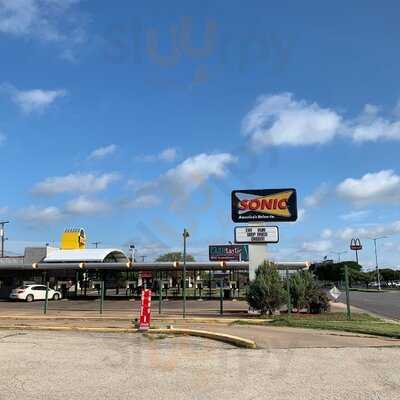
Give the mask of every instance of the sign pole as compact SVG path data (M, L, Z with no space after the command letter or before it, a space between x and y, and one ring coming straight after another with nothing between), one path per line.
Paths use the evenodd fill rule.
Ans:
M103 314L104 302L104 280L102 280L100 286L100 292L101 290L100 297L100 314Z
M159 314L163 313L162 312L162 281L163 280L159 279Z
M186 318L186 241L189 236L188 232L185 227L183 234L184 243L183 252L183 288L182 286L183 292L182 291L183 296L183 318Z
M49 283L47 280L46 285L45 301L44 310L44 314L47 314L48 308L48 301L49 287Z
M286 268L286 272L287 286L287 302L288 316L292 315L291 314L291 302L290 285L290 281L289 272L288 268Z
M348 267L346 263L345 266L345 281L346 297L347 315L347 319L350 320L351 320L351 312L350 303L349 284L349 278Z
M224 282L223 278L221 278L220 283L220 315L223 315L223 282Z

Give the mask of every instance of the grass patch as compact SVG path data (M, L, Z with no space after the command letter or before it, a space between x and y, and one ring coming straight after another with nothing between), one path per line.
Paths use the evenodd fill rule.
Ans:
M385 322L382 320L364 313L353 313L351 322L347 320L346 314L342 313L327 313L318 315L296 314L292 314L290 317L286 316L274 316L269 319L264 321L248 321L253 325L257 322L258 325L278 326L300 328L328 330L374 335L400 339L400 324ZM234 321L234 324L246 324L246 320Z

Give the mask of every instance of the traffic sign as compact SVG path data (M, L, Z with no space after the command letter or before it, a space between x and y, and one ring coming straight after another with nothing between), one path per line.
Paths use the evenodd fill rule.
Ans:
M242 226L240 227L235 227L234 235L235 237L235 243L247 244L262 243L279 243L279 231L277 226Z
M341 292L335 285L329 292L329 293L331 296L335 301L340 297L342 293Z

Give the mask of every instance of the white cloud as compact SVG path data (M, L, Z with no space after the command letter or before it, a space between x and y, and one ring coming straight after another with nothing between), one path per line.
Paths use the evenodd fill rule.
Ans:
M365 239L382 236L388 236L393 235L400 234L400 220L398 220L388 224L376 224L365 227L357 227L359 228L348 227L339 231L337 236L344 240L348 241L356 237Z
M335 111L328 108L322 108L316 103L310 104L303 100L296 100L291 93L279 93L281 94L263 96L259 97L254 108L244 117L242 129L245 135L249 136L252 144L256 147L264 147L270 145L278 146L281 145L301 145L322 144L332 140L340 128L341 124L341 116Z
M355 203L367 203L378 202L397 203L400 199L400 176L396 175L393 170L384 170L374 173L367 173L359 179L349 178L346 179L337 186L336 190L338 195Z
M95 215L110 211L112 207L107 203L99 200L87 198L86 196L80 196L77 198L69 201L66 205L65 210L67 213L79 215Z
M161 160L171 162L175 160L177 156L177 150L174 148L167 148L160 153L159 157Z
M306 209L302 208L299 208L298 211L298 217L296 223L301 222L305 219L306 213Z
M329 239L331 238L333 234L332 230L327 228L322 231L321 236L324 239Z
M340 218L347 221L348 220L360 220L370 214L370 210L360 210L356 211L351 211L348 213L341 215Z
M123 202L122 205L127 208L143 208L152 207L159 204L161 200L160 199L160 198L154 195L148 194L144 194L138 196L132 200L126 201Z
M110 145L98 148L92 151L88 157L88 159L93 160L95 160L103 158L109 155L110 155L114 154L118 147L118 146L114 144L110 144Z
M229 165L236 162L237 158L228 153L209 154L203 153L188 158L184 161L175 167L170 169L155 180L139 185L136 190L137 196L152 195L159 197L165 195L170 195L172 199L172 204L176 205L181 201L186 199L190 192L195 190L209 179L216 178L220 179L226 176L229 171Z
M323 200L325 200L329 193L329 187L326 183L322 183L311 195L305 197L304 202L305 206L308 207L314 207L318 205L320 205Z
M112 183L119 179L119 174L111 173L99 175L88 173L90 174L75 173L77 174L70 174L66 176L54 177L50 177L35 185L33 189L33 193L43 195L54 195L67 192L78 193L87 193L101 191L105 190Z
M324 108L316 103L310 103L305 100L295 99L293 93L279 93L259 97L253 109L243 118L242 129L243 133L250 138L250 141L254 148L259 149L268 146L274 146L287 145L296 146L322 144L329 142L339 135L350 138L353 142L359 142L383 140L400 140L399 104L396 106L391 116L383 116L381 108L371 104L366 104L361 113L354 118L348 118L340 112L331 108Z
M38 89L23 91L19 90L13 86L4 82L1 86L1 90L9 95L10 95L11 99L24 113L28 114L34 112L41 112L48 108L51 105L58 99L66 96L67 94L66 90L62 89L56 90L46 90Z
M175 160L177 156L177 149L175 148L170 147L165 149L158 154L148 155L143 155L135 157L136 162L137 161L144 162L155 162L160 161L171 162Z
M209 178L224 178L228 172L228 166L236 161L237 159L229 153L209 154L203 153L198 155L188 158L176 167L169 170L163 175L162 180L166 183L186 191L192 190L199 186Z
M21 219L33 223L49 223L54 222L60 220L63 216L62 212L56 207L52 206L41 208L34 206L30 206L30 207L20 210L17 215Z
M36 38L44 42L78 42L82 40L83 30L82 20L72 13L73 11L72 6L79 3L81 0L0 0L0 33L11 35L15 37L21 37Z
M302 246L302 250L306 252L325 253L329 251L333 248L333 243L329 240L318 240L316 241L312 241L304 242Z
M347 130L349 134L355 142L376 141L379 139L394 140L400 140L400 121L390 119L379 116L380 108L374 105L366 104L361 114L353 121L347 121Z

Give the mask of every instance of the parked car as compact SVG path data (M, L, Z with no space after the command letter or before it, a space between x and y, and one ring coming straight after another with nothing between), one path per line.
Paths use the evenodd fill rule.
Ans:
M10 299L19 300L23 300L29 302L36 300L45 300L46 296L46 286L37 284L31 285L24 285L15 289L13 289L9 297ZM56 300L60 300L62 296L60 292L49 288L48 293L48 299Z

